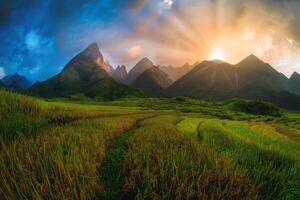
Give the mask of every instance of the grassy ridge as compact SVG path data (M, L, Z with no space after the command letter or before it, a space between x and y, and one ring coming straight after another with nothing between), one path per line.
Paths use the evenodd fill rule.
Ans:
M9 141L18 135L24 135L31 136L36 134L43 128L48 125L48 121L42 116L42 110L37 100L10 92L5 92L7 91L0 90L0 136L3 141Z
M8 142L19 136L33 137L39 134L45 129L83 119L91 119L101 117L115 116L118 115L134 113L143 113L139 110L114 107L109 107L95 105L91 105L68 103L59 102L53 103L40 100L8 91L0 90L0 137L2 141Z
M101 193L105 190L100 178L99 170L107 147L113 142L115 138L133 126L139 120L149 116L146 114L137 114L133 115L125 115L113 117L106 117L91 119L83 119L66 125L51 128L33 138L20 137L15 139L8 144L1 143L0 151L0 186L0 199L23 199L21 198L34 199L44 198L47 199L89 199L97 193Z
M280 110L280 115L256 115L238 111L232 109L232 102L219 103L205 102L184 98L137 100L126 100L96 104L83 102L79 103L61 101L51 102L32 98L0 90L0 199L92 199L97 198L126 199L300 199L300 150L299 113Z
M257 190L249 181L246 173L242 170L234 170L229 166L230 161L221 158L176 130L175 123L180 119L175 116L160 116L145 121L142 127L136 130L136 132L129 142L129 149L125 155L123 161L123 173L125 177L125 182L123 188L123 192L126 198L131 199L227 199L257 199Z
M299 150L300 144L293 141L277 132L272 126L261 123L250 123L250 125L244 122L215 120L210 119L208 120L202 119L201 125L197 131L194 127L189 126L189 123L198 122L192 118L188 118L177 125L178 128L188 133L194 132L201 139L201 143L218 154L225 159L231 160L231 166L235 169L240 169L246 171L249 179L258 189L260 198L265 199L298 199L300 196L299 190L300 186L299 178L300 174Z

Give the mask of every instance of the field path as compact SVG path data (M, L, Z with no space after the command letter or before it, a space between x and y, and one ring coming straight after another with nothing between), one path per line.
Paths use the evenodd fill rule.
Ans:
M106 193L104 194L103 198L110 200L115 200L122 199L122 179L119 164L120 166L120 162L122 159L123 155L127 149L127 141L135 132L135 130L139 128L140 124L140 122L153 117L153 116L148 118L137 121L135 126L134 126L129 130L116 139L114 143L107 151L104 158L101 169L101 178L105 186Z

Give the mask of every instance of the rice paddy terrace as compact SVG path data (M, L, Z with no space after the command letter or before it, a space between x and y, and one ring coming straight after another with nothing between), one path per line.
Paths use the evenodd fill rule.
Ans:
M147 104L140 105L137 100L119 102L87 103L73 103L65 101L48 101L36 99L0 90L0 199L271 199L300 199L300 114L283 110L281 116L271 115L259 115L233 111L230 104L215 106L209 104L181 101L174 106L165 100L148 99Z

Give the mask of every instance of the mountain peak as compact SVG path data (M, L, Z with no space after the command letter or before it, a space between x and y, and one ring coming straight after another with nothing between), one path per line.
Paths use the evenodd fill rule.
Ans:
M139 61L138 64L141 63L146 64L155 65L153 63L149 58L145 57Z
M217 59L213 60L211 60L207 62L212 62L218 64L227 63L225 61Z
M75 65L79 68L88 65L83 65L78 63L89 63L94 65L93 67L94 69L92 70L97 70L97 68L98 68L105 71L106 73L110 73L112 71L112 67L106 62L105 61L102 54L101 54L98 46L97 43L92 43L83 51L75 56L65 67L64 70L66 70Z
M249 67L252 68L258 68L263 69L261 68L268 69L266 68L270 69L273 69L272 65L271 67L268 63L266 63L253 54L250 55L241 61L237 64L238 67L249 68Z
M295 72L291 75L290 79L300 79L300 74L296 72Z
M240 62L246 62L244 61L249 62L263 62L263 61L253 54L250 55Z
M91 51L95 50L97 50L95 51L99 50L98 44L95 42L91 43L86 49L87 50L93 50Z
M146 70L154 65L151 60L146 57L145 57L139 61L129 72L127 77L126 78L126 82L129 84L133 83L137 77L141 75L145 70L146 72Z
M119 72L127 74L127 70L125 65L123 65L119 66L121 65L117 66L117 67L114 71L119 73Z
M19 73L13 73L15 74L5 76L2 80L2 83L9 88L17 91L29 88L31 85L31 84L24 76L17 74Z
M99 59L102 61L103 61L103 57L102 54L101 54L97 43L93 42L95 43L90 44L82 53L87 57L92 60L95 61Z

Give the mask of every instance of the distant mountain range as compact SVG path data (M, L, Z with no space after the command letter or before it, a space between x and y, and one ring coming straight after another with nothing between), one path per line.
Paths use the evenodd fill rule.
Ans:
M45 81L34 84L30 89L26 90L28 94L41 96L46 98L61 97L68 97L76 95L83 95L94 98L108 100L132 96L143 96L143 94L150 96L186 96L194 98L212 100L224 100L235 98L255 99L269 101L287 108L300 108L300 75L295 72L290 79L277 71L271 66L253 55L249 56L236 65L217 60L211 61L205 61L191 65L186 64L181 67L177 68L170 66L156 66L151 60L145 57L141 59L128 73L125 66L118 66L115 70L106 62L100 52L97 44L93 43L86 49L77 55L68 63L60 73Z
M23 76L20 75L16 73L14 74L5 76L5 77L0 80L2 81L0 81L3 87L13 90L19 91L30 88L32 84Z
M205 61L197 65L188 73L171 85L166 91L168 95L172 96L179 95L212 100L224 100L232 98L258 99L272 102L285 107L296 108L294 107L300 108L300 97L297 96L297 91L290 87L291 79L289 79L282 74L278 72L268 64L263 62L254 55L249 56L236 65L232 65L222 61Z
M111 78L109 74L113 73L113 68L105 62L103 57L100 52L97 44L93 43L85 50L74 57L64 68L60 73L49 79L43 82L39 82L33 85L30 89L26 91L28 94L41 96L46 98L61 97L68 97L76 95L84 95L95 98L109 100L131 96L142 96L141 92L129 86L119 83Z

